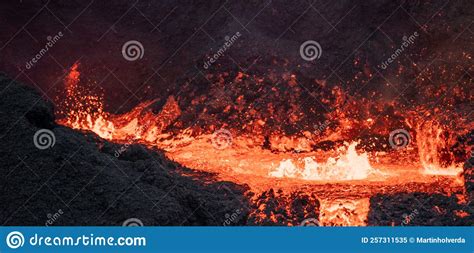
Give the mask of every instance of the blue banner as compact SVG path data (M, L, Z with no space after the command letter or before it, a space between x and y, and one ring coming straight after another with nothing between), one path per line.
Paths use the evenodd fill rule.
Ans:
M437 252L444 253L474 253L474 227L315 227L0 227L0 234L1 238L0 253L11 252L131 252L135 253L144 252L246 252L270 252L274 253L281 252L335 252L368 253L372 252L383 253Z

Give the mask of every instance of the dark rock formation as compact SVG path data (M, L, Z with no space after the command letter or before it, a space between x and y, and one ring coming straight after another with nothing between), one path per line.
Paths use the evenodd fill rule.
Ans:
M223 183L215 181L212 175L192 171L166 159L159 150L149 150L144 147L136 145L128 146L117 158L114 152L124 145L110 143L101 139L93 133L84 133L54 124L53 106L42 98L32 88L20 84L2 75L0 79L0 90L2 98L0 102L0 167L1 179L0 202L3 203L0 212L0 222L4 225L53 225L120 225L129 218L137 218L147 225L222 225L226 218L226 214L242 209L241 216L246 216L247 204L240 187L228 182ZM43 150L36 147L33 139L36 132L41 129L48 129L52 131L55 139L54 146ZM178 172L187 172L188 177L183 176Z

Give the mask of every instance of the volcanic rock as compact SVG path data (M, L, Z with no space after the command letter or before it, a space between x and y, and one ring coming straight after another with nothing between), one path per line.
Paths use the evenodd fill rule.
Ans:
M242 194L241 187L227 181L224 188L209 174L195 172L170 161L158 150L149 150L143 146L135 145L126 146L108 142L89 132L81 132L54 124L53 105L43 99L34 89L1 75L0 80L0 90L2 97L0 101L0 137L2 144L0 148L1 179L0 201L4 203L0 213L0 220L3 225L45 225L51 216L61 210L61 216L48 225L120 225L129 218L138 218L145 225L222 225L226 218L225 214L238 209L247 210L247 203ZM52 131L55 140L49 148L43 149L37 148L33 139L36 132L45 128ZM123 152L116 156L115 151L121 148ZM181 176L182 171L191 176ZM234 189L230 195L227 189Z

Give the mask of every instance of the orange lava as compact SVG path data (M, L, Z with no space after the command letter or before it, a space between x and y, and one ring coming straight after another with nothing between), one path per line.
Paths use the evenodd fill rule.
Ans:
M79 85L80 81L79 63L75 63L65 79L66 99L62 100L57 114L61 116L58 123L76 129L92 131L104 139L120 143L134 142L163 149L169 158L192 169L215 173L218 179L248 185L253 193L266 191L272 188L290 192L296 190L301 190L317 192L321 202L320 224L325 225L366 225L370 197L377 192L383 192L386 186L392 186L389 191L409 192L415 190L403 185L410 183L429 183L442 178L457 188L462 187L462 181L458 175L462 169L461 164L441 164L438 151L447 147L453 139L445 139L446 129L435 119L420 123L413 118L410 123L416 131L416 140L403 150L389 151L366 151L358 149L358 141L341 142L337 147L329 151L313 150L310 145L314 143L313 133L305 133L309 138L293 136L273 135L269 137L271 149L263 148L264 137L257 135L238 135L229 130L213 133L196 135L191 128L182 130L179 134L166 132L165 129L180 116L181 111L174 97L170 96L160 112L154 113L150 106L156 101L145 101L126 114L112 115L104 111L102 95L93 94ZM346 132L356 127L371 128L375 122L371 118L358 122L354 122L345 117L343 110L334 110L333 115L341 124L340 132L330 131L326 136L326 140L336 140ZM362 190L355 192L338 191L350 185ZM317 127L323 131L324 123ZM333 92L343 92L337 89ZM262 121L256 124L266 124ZM459 212L459 216L466 215Z

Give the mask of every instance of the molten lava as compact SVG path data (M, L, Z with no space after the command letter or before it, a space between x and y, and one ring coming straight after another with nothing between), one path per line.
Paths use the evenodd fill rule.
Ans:
M219 179L248 185L251 191L258 194L273 189L280 189L285 192L302 191L316 194L321 202L321 211L319 219L322 225L366 225L369 206L369 198L376 193L397 190L403 192L421 190L423 184L428 184L441 178L458 188L463 185L457 176L463 167L447 151L453 141L455 136L435 118L430 121L420 121L414 116L405 120L412 130L412 136L407 137L404 149L392 149L385 139L379 135L373 138L373 143L361 143L361 138L343 139L355 132L359 133L367 129L371 130L382 129L378 122L390 124L387 116L376 122L375 117L371 117L370 110L384 111L384 105L375 103L363 105L350 100L339 87L331 90L340 106L326 115L329 120L316 124L316 132L304 130L301 135L293 136L276 131L269 135L244 133L232 128L207 133L190 127L176 131L167 131L179 118L182 112L177 99L171 95L158 113L151 109L156 101L144 101L128 113L116 115L105 112L102 93L93 94L90 87L81 85L79 69L80 63L75 63L65 79L65 98L60 101L57 113L60 124L76 129L92 131L102 138L119 143L139 143L152 147L158 147L166 151L168 157L192 169L216 173ZM255 121L255 130L266 126L267 118ZM265 215L257 209L250 215L257 220L262 219ZM359 111L364 118L349 117L350 112ZM246 99L242 96L238 96L235 108L242 108L240 102ZM409 187L407 183L417 183L420 188ZM388 130L379 130L382 135L389 136ZM295 82L295 75L290 75L288 82ZM395 146L403 144L398 139L393 142ZM323 148L322 143L329 143L329 148ZM277 109L270 105L270 109L276 113ZM297 114L293 114L293 120L297 120ZM410 137L416 141L410 143ZM436 192L437 188L428 191Z
M357 180L366 179L371 174L377 171L371 167L368 159L367 152L360 155L356 153L356 147L357 143L351 143L349 146L339 158L330 157L324 164L318 164L314 157L307 157L303 158L304 163L304 167L300 168L289 159L281 161L279 166L275 170L270 172L268 176L283 178L283 177L294 178L299 178L307 180L331 180L335 181L342 180Z
M103 111L103 97L98 95L92 94L90 90L79 85L80 78L79 63L75 63L71 68L65 79L66 94L65 99L60 101L58 115L65 117L61 119L60 118L59 123L75 129L84 129L92 131L101 137L107 139L112 139L112 134L114 131L114 126L111 121L107 120L108 114Z

